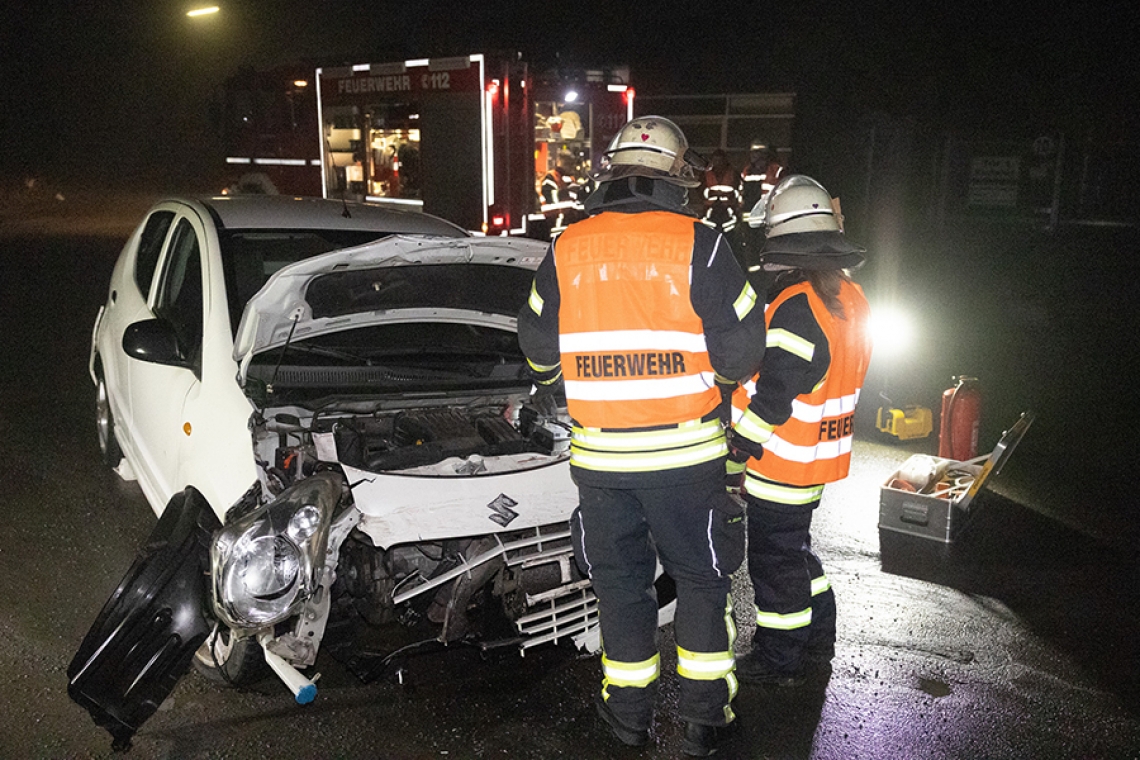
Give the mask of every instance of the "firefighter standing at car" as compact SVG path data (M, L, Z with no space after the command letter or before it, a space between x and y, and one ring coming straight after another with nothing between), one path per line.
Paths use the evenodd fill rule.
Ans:
M737 239L740 257L755 265L755 253L763 243L763 234L748 225L756 204L766 199L783 174L783 168L777 158L775 153L763 139L755 138L750 145L748 162L741 172L741 222Z
M870 358L869 307L860 287L845 272L864 261L863 249L845 241L837 203L818 182L802 175L792 175L779 182L768 198L764 221L768 234L759 255L760 266L774 277L765 312L767 349L758 375L733 395L734 426L730 434L730 462L746 467L743 480L748 526L748 566L754 592L756 625L750 653L738 659L737 673L741 681L792 686L802 681L809 666L830 664L835 642L835 599L827 578L811 546L810 528L813 511L819 504L825 484L846 477L850 461L855 407Z
M742 196L739 188L740 176L729 163L725 151L718 149L712 153L710 167L705 171L703 184L704 214L702 221L708 226L713 227L727 234L732 232L736 226Z
M557 156L556 165L544 176L540 184L540 211L546 218L550 226L550 233L552 237L564 230L573 215L577 199L576 186L575 163L572 153L562 149Z
M557 236L537 271L530 299L519 315L519 340L533 370L539 397L562 385L572 425L570 465L581 499L570 525L578 563L590 578L599 603L603 680L596 707L619 740L631 746L648 742L660 666L656 640L658 605L654 585L657 558L678 589L675 626L680 687L677 710L686 724L685 753L702 756L714 753L722 729L734 720L731 702L735 693L731 575L743 558L742 508L724 490L727 447L721 417L728 412L720 390L753 375L763 353L763 317L756 294L739 267L725 238L686 210L687 189L699 186L697 161L680 129L668 119L648 115L625 124L604 153L606 161L595 177L599 186L586 200L587 217Z

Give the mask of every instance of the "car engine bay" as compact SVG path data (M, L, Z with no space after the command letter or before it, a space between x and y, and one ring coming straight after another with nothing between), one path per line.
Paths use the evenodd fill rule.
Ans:
M370 626L400 625L407 637L445 644L463 640L478 641L481 647L516 646L522 649L564 637L582 636L596 627L596 599L573 559L567 513L559 522L503 531L512 518L490 515L503 528L477 536L461 531L443 538L382 546L359 529L351 530L339 547L329 546L330 556L336 557L335 580L329 590L333 600L333 618L355 615ZM410 398L370 399L329 397L308 408L294 405L265 409L250 418L256 456L263 474L262 491L272 499L318 472L351 470L447 480L462 489L461 479L487 473L487 462L505 462L506 471L564 465L569 451L569 426L564 409L555 416L537 409L523 392L441 399ZM318 644L302 611L290 631L267 645L296 664L311 664ZM355 649L346 662L364 681L373 678L384 668ZM353 508L353 492L346 482L338 512Z

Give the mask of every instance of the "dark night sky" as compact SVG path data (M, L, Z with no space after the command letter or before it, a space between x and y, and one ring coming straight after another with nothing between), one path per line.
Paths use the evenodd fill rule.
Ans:
M5 144L0 174L53 173L62 177L142 174L170 157L192 163L194 143L207 138L210 91L242 63L262 65L307 57L359 61L508 49L520 50L532 61L626 62L640 93L792 90L841 115L881 112L957 128L1081 128L1092 124L1136 131L1132 105L1140 95L1135 55L1140 13L1137 4L1004 2L973 7L947 2L777 3L540 3L409 0L401 3L349 0L217 0L223 13L195 22L183 15L190 4L168 0L122 0L112 3L16 0L0 30L5 79L0 128Z

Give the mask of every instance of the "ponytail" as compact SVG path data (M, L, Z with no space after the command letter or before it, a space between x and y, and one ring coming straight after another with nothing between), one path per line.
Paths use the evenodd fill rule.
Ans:
M807 277L815 293L822 301L830 314L836 319L845 320L845 314L843 306L838 297L842 284L851 280L843 269L830 269L828 270L811 270L807 272Z
M844 308L838 297L843 283L852 281L846 271L842 269L812 270L795 268L788 268L778 273L773 282L769 295L769 300L786 288L801 282L809 282L814 292L835 319L846 320Z

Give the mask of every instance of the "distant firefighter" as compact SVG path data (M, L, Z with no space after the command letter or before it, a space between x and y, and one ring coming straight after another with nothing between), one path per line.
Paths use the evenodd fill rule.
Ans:
M703 182L704 224L729 234L736 227L742 198L740 191L740 176L728 161L726 153L720 148L712 153L711 164L704 174Z

